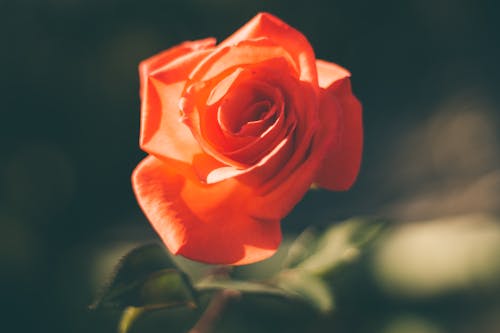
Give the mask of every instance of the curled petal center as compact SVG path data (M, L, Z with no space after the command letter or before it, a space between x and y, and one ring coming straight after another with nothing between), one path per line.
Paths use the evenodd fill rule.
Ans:
M283 98L280 90L264 82L253 82L250 84L245 84L229 92L219 103L217 111L217 118L220 128L229 135L240 136L259 136L276 121L280 107L283 103Z

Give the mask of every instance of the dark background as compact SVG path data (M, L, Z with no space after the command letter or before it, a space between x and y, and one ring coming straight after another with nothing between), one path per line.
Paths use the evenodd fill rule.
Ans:
M106 271L127 246L155 237L134 199L129 181L132 170L145 154L138 149L139 109L137 65L139 61L183 41L213 36L220 41L260 11L269 11L303 32L309 39L318 57L341 64L353 73L353 89L364 105L365 149L362 170L356 185L347 193L312 192L283 223L284 233L296 233L312 222L324 223L355 215L376 214L407 221L470 213L500 214L500 184L499 91L500 27L498 2L466 0L353 1L286 1L196 0L174 1L20 0L0 2L1 77L0 160L0 242L2 286L2 303L6 308L1 325L19 332L112 332L116 317L86 312Z

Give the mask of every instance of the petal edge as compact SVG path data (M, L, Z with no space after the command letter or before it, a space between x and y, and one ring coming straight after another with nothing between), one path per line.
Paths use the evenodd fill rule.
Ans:
M264 220L252 217L246 211L247 202L252 198L252 190L232 179L212 185L199 184L178 174L164 163L152 156L148 156L135 169L132 176L132 183L138 202L151 224L170 251L193 260L213 264L243 265L266 259L275 253L281 241L280 220Z
M338 81L327 89L322 89L322 94L329 94L323 98L332 100L329 110L323 110L323 112L338 112L339 126L337 140L333 142L329 152L327 153L317 174L315 182L321 187L329 190L342 191L348 190L352 186L356 179L360 169L362 156L363 144L362 107L358 99L352 93L350 80L347 78Z

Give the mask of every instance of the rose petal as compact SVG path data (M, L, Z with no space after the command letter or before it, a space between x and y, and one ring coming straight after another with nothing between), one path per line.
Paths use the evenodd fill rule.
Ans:
M154 78L150 78L150 96L155 93L159 102L155 109L150 107L142 113L142 125L147 128L154 119L149 118L147 116L159 114L159 126L150 137L149 141L141 140L141 148L145 151L162 159L167 160L171 163L176 165L184 174L195 173L201 179L205 179L208 174L215 168L222 167L221 163L203 151L187 126L180 119L180 115L176 112L176 100L183 88L185 82L179 82L174 84L166 85L162 83Z
M306 37L301 33L276 17L268 13L260 13L220 44L219 47L231 46L245 40L263 37L269 38L278 45L282 45L288 52L299 66L300 70L300 80L307 81L317 85L317 75L314 51L311 46Z
M329 62L321 60L317 60L316 62L318 74L318 83L321 88L327 88L335 82L340 80L351 76L351 73L346 69L336 64Z
M252 167L242 170L227 168L216 169L208 175L212 181L227 179L223 177L232 177L239 176L240 181L253 187L258 195L269 199L272 204L265 210L275 218L280 215L284 216L297 203L307 190L312 182L314 174L319 167L319 162L326 151L327 143L321 140L315 139L319 144L311 145L319 122L316 103L313 92L309 84L302 82L295 82L291 80L284 80L290 85L286 91L294 91L301 90L300 94L288 94L287 101L293 106L288 117L298 119L297 123L308 123L310 126L302 126L299 130L295 126L295 121L288 129L290 135L284 135L287 139L282 141L272 152ZM286 190L280 191L283 182L287 183ZM260 206L268 206L258 198ZM315 159L314 164L310 163L307 159ZM300 164L308 164L301 168ZM314 157L309 156L314 151ZM310 110L304 113L303 110ZM301 171L297 171L299 167Z
M230 166L215 168L208 175L206 181L209 184L222 181L234 177L238 177L241 182L254 187L258 186L267 181L272 177L283 164L283 162L289 159L293 151L293 140L285 136L285 139L275 146L273 150L256 164L246 169L240 169ZM260 191L256 191L258 195Z
M273 73L279 63L283 64L283 60L269 60L274 66L259 68L252 68L252 73L257 74L262 73L270 83L281 88L286 95L285 99L287 107L286 123L283 134L276 138L280 140L293 134L293 138L286 140L286 144L281 145L279 140L271 146L276 147L253 166L239 168L235 166L217 168L207 175L207 183L219 181L232 177L239 177L240 181L253 186L257 186L256 191L261 195L271 191L288 177L304 160L308 155L312 138L318 126L318 107L314 91L309 83L300 81L281 72ZM254 145L249 145L244 149L256 149L261 151L266 148L259 148L257 140ZM308 126L301 126L297 129L295 124L308 124ZM226 164L232 165L230 159ZM279 122L284 118L278 118ZM214 121L208 122L213 125Z
M288 80L287 95L285 99L289 108L287 117L294 117L296 125L293 129L292 138L293 146L292 150L293 154L286 159L281 161L282 163L277 169L279 170L265 185L259 186L258 191L261 195L272 191L292 175L300 165L306 162L313 149L312 142L315 135L319 128L318 102L315 98L315 93L311 85L306 82Z
M295 123L294 105L291 105L289 114L284 115L283 106L284 106L282 92L287 91L290 102L294 103L296 99L300 99L302 84L293 74L293 70L287 61L282 58L272 58L260 63L234 68L232 72L225 73L213 78L209 81L192 85L187 88L183 96L187 102L182 104L182 109L185 115L184 121L189 127L203 149L222 163L240 169L244 169L250 167L271 151ZM223 118L229 122L230 117L234 115L233 122L244 114L241 108L246 109L246 105L251 106L255 96L250 92L253 85L261 91L261 97L265 95L276 104L276 117L269 128L257 137L245 137L224 130ZM216 101L212 100L214 88L220 86L225 95L219 97ZM216 91L215 96L222 95ZM210 101L211 105L207 106L207 101ZM224 116L220 112L223 108Z
M208 38L200 40L185 42L166 50L143 61L139 64L140 92L141 99L147 96L146 92L144 91L147 87L148 75L159 68L169 64L171 62L177 58L197 50L201 50L210 48L214 46L217 41L213 38Z
M191 70L206 56L208 51L203 49L211 46L216 42L213 38L192 42L186 42L161 53L142 62L139 66L141 86L141 123L140 144L142 149L149 153L184 161L190 161L192 153L198 153L199 149L196 142L189 133L189 129L179 121L180 117L179 110L177 103L181 95L184 83Z
M217 115L218 122L223 130L227 133L233 136L238 134L244 125L250 122L258 121L264 118L263 115L267 114L272 109L272 105L281 102L282 98L280 91L276 88L264 82L258 81L252 81L249 83L240 85L234 89L232 89L232 93L226 95L222 103L219 104Z
M142 95L141 114L141 126L140 145L143 150L160 158L170 160L180 168L184 169L185 173L194 172L204 177L214 168L222 166L219 162L204 153L193 136L189 128L182 122L178 102L185 85L185 81L190 72L210 51L203 48L213 46L214 42L212 38L195 42L187 42L164 52L145 61L140 66ZM190 170L193 164L194 170Z
M295 149L295 154L289 162L281 170L279 174L273 176L272 181L259 189L260 196L256 197L252 202L254 209L260 212L258 216L269 219L287 215L302 198L309 189L311 184L316 177L323 164L323 157L328 154L332 144L336 142L339 125L339 115L338 111L340 107L335 96L331 94L321 94L318 113L320 127L314 132L313 139ZM296 152L303 151L302 156Z
M189 77L190 81L197 82L208 81L231 68L260 63L272 59L280 58L288 63L295 73L299 73L294 60L286 50L283 45L276 44L270 38L262 37L263 38L245 40L233 45L223 47L220 45L193 70Z
M263 219L272 219L285 216L289 213L302 198L309 189L321 165L323 156L327 153L331 140L332 132L324 127L322 127L308 144L300 148L305 150L305 155L301 156L296 154L292 157L297 161L290 162L284 167L278 175L274 175L272 181L266 186L259 189L260 195L252 201L252 209L256 215ZM320 118L323 122L323 117Z
M325 152L325 147L321 143L316 141L310 144L307 150L312 152L306 156L302 156L303 164L295 165L294 169L283 171L272 179L280 178L280 182L272 182L272 187L265 188L265 192L254 198L250 203L253 214L263 219L272 219L281 218L287 215L302 198L310 187L319 166L321 158L321 154ZM260 193L264 188L259 188Z
M346 78L336 82L321 92L324 96L323 98L325 105L323 109L324 115L332 120L322 122L325 127L330 128L331 124L338 117L340 126L338 129L338 140L334 141L324 159L316 177L316 183L321 187L331 190L341 191L349 189L354 182L359 172L361 161L363 141L362 114L362 106L355 96L352 94L350 80Z
M187 163L191 163L194 155L202 153L201 149L191 133L188 127L180 121L180 116L177 107L176 100L182 91L185 82L179 82L167 85L153 78L149 78L149 83L147 104L143 106L141 123L142 127L140 144L142 149L147 152L160 157L173 159ZM152 104L151 101L154 97L156 103Z
M212 185L205 185L183 176L172 169L168 165L150 155L140 163L134 172L132 178L133 187L139 203L152 225L172 253L182 255L191 259L207 263L242 265L265 259L275 253L281 240L281 235L279 219L264 220L248 215L248 204L253 198L252 189L232 179Z
M233 72L226 76L215 84L211 90L208 98L206 102L206 106L212 106L218 102L226 95L228 91L234 83L241 75L245 70L241 67L237 67Z

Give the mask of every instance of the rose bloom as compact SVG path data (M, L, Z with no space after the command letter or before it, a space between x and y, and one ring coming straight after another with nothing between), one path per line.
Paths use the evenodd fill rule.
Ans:
M275 253L281 241L280 220L289 213L313 184L329 190L347 190L358 175L362 148L362 107L351 91L350 72L336 64L316 59L311 45L301 33L270 14L262 12L220 44L211 38L185 42L141 62L140 71L141 120L140 147L149 154L137 167L132 176L133 187L140 206L156 231L171 252L198 261L215 264L247 264L265 259Z

